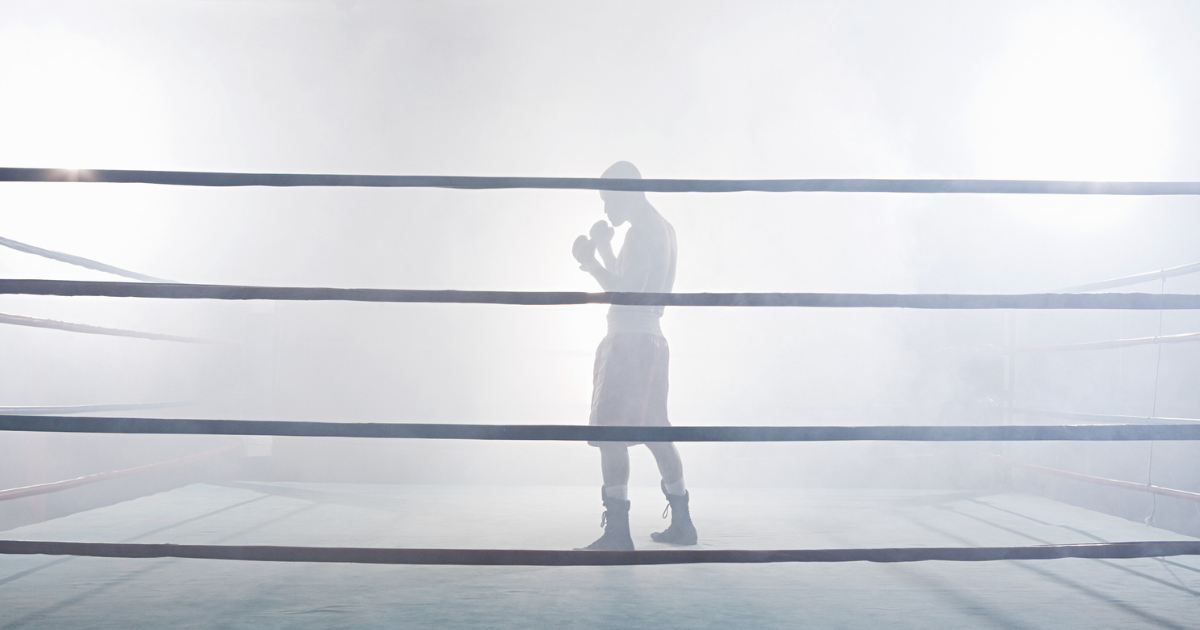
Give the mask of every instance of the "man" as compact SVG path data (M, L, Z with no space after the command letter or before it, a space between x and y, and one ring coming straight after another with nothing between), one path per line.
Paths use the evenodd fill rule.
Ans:
M608 332L596 351L590 425L667 426L668 346L658 323L664 307L611 305L608 315ZM605 292L671 292L675 276L677 249L673 227L646 199L643 192L601 191L605 212L612 226L602 220L591 227L590 238L579 235L572 250L582 269L594 277ZM605 533L585 550L634 550L629 527L629 442L590 442L600 449L603 479L602 500L606 510L602 522ZM655 542L685 545L697 544L697 533L691 521L681 459L673 443L645 443L655 458L662 477L661 485L673 517L667 530L650 535ZM621 161L607 169L602 178L641 179L641 174L632 163ZM619 255L612 250L613 227L631 223Z

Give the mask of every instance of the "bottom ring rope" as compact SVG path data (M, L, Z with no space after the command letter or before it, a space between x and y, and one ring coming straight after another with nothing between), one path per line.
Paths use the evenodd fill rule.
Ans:
M770 550L659 550L625 551L450 549L200 545L0 540L0 554L59 555L117 558L180 558L252 561L416 565L525 566L591 566L726 563L868 562L885 563L944 561L1046 560L1067 558L1116 559L1146 558L1200 554L1200 541L1157 541L1000 547L941 547Z

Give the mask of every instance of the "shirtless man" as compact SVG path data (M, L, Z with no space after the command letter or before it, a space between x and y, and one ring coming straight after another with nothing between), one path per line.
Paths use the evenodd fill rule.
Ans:
M669 426L667 415L668 369L669 349L658 323L665 307L612 305L608 314L608 332L596 351L590 425ZM677 250L674 228L646 199L643 192L601 191L605 212L612 226L602 220L591 227L590 238L579 235L572 250L583 271L589 272L606 292L671 292L675 276ZM634 550L629 527L630 503L627 490L630 468L627 442L589 442L600 449L603 480L602 499L606 511L602 520L605 533L585 550ZM664 531L650 535L655 542L685 545L697 544L697 532L691 521L681 459L673 443L645 443L655 457L662 478L661 487L671 508L672 524ZM641 175L632 163L622 161L610 166L602 178L641 179ZM619 255L614 255L612 244L614 228L627 222L631 223Z

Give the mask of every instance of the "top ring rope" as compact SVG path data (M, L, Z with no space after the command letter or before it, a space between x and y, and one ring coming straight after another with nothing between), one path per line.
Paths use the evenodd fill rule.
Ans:
M1122 195L1200 195L1200 182L1091 182L1085 181L934 179L763 179L759 180L675 179L616 179L545 177L406 176L327 174L288 174L131 170L83 170L28 168L0 168L0 182L92 182L224 187L251 186L287 187L363 187L485 189L552 189L663 192L839 192L862 193Z
M419 290L303 287L275 287L162 283L72 281L26 279L0 279L0 294L239 300L328 301L532 305L568 305L601 304L685 306L863 308L974 309L1086 309L1163 310L1200 309L1200 295L1128 293L1079 294L868 294L844 293L654 293L614 292L608 293L499 291Z

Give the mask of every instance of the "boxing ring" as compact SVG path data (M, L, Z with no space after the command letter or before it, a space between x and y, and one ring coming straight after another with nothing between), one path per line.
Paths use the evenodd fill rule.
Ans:
M348 484L256 483L234 482L195 485L0 533L0 603L22 611L0 614L0 628L29 626L51 614L19 603L51 585L55 574L75 566L97 593L115 588L144 606L158 601L160 623L178 623L179 614L202 614L205 598L237 598L229 582L267 584L255 595L280 616L299 610L303 623L334 623L348 603L406 589L418 599L355 609L352 625L384 625L404 614L416 625L502 625L526 618L539 625L569 625L590 612L607 628L633 624L628 614L606 609L605 603L633 597L680 610L670 589L632 572L631 566L654 565L663 581L686 584L688 605L699 606L698 626L795 623L806 611L818 625L887 623L895 627L974 623L1004 627L1087 624L1076 608L1099 602L1118 613L1112 627L1187 627L1200 601L1200 540L1028 495L922 491L712 491L711 508L695 508L714 533L699 548L572 552L564 528L543 520L509 538L479 531L460 501L430 496L418 488L379 489ZM692 426L646 427L335 422L105 416L79 417L61 409L0 409L0 431L100 434L304 437L308 438L501 441L842 442L1190 442L1200 440L1200 420L1092 414L1017 408L1008 382L1003 424L984 426ZM0 279L0 295L83 296L138 299L339 301L537 306L599 304L756 308L850 308L1167 311L1200 309L1200 294L1089 292L1200 271L1200 264L1187 266L1040 294L604 293L362 289L187 284L119 273L138 282ZM807 192L945 194L1198 195L1200 183L1074 182L970 180L694 180L311 175L137 171L76 171L0 168L0 181L129 183L189 186L337 186L620 190L670 193ZM1001 349L1009 373L1016 354L1200 342L1200 332L1165 336L1151 337ZM241 445L235 443L178 461L0 492L1 501L228 455ZM1200 501L1200 493L1064 471L992 454L997 464L1189 501ZM557 488L538 495L512 490L524 505L565 505L572 512L582 499ZM520 515L479 488L463 488L448 494L481 502L504 523ZM788 521L804 510L832 519L828 528L812 519L794 531ZM242 601L243 617L222 617L220 625L254 625L255 611ZM1031 602L1029 610L1006 609L988 590ZM74 325L73 332L138 337L138 332ZM1018 424L1018 415L1079 421L1085 424ZM419 531L434 521L427 508L447 519L447 532ZM893 567L869 573L853 569L866 561ZM958 612L938 612L937 598L957 602ZM196 592L168 600L171 583ZM142 335L162 341L205 342L198 338ZM578 605L565 601L566 593L592 593ZM304 524L291 533L275 527L282 520ZM81 622L88 616L79 608L63 618ZM747 531L749 519L765 523L761 532Z

